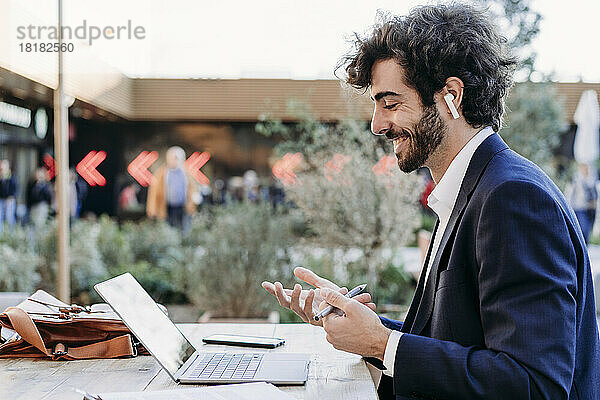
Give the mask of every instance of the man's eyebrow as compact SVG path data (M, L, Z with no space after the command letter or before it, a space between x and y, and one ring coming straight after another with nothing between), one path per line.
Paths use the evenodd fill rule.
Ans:
M390 96L399 96L399 94L395 92L389 91L383 91L385 92L380 92L375 95L374 98L371 95L371 99L375 101L378 101L385 97Z

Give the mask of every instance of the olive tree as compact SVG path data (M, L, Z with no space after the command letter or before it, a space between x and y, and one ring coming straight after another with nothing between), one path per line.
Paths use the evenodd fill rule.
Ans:
M510 147L539 166L560 186L561 180L558 171L558 161L554 155L555 151L560 144L562 134L566 128L566 123L564 107L564 101L557 95L555 87L550 83L522 83L515 86L507 100L507 112L504 125L500 133Z

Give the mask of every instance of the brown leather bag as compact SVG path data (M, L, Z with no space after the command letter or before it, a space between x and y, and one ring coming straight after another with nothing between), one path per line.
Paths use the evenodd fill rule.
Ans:
M88 308L64 303L42 290L38 290L26 300L14 307L7 308L0 316L1 337L0 346L0 358L18 357L41 358L49 358L55 360L65 360L130 357L148 353L137 341L118 315L106 304L95 304Z

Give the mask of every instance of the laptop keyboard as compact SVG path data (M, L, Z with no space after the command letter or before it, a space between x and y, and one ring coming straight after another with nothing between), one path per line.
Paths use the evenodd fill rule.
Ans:
M209 353L204 355L201 361L194 363L192 372L186 377L202 379L229 379L234 380L239 379L243 380L248 379L252 379L256 373L263 358L263 354L241 353Z

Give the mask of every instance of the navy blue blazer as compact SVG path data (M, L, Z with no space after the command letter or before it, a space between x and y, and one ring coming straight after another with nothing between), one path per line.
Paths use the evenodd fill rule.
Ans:
M404 323L381 318L386 326L404 332L396 354L393 379L384 375L379 388L380 398L413 399L600 399L600 347L589 258L581 230L574 214L558 188L537 166L508 148L499 135L493 134L484 141L476 151L469 165L448 224L432 266L428 282L424 282L424 268Z

